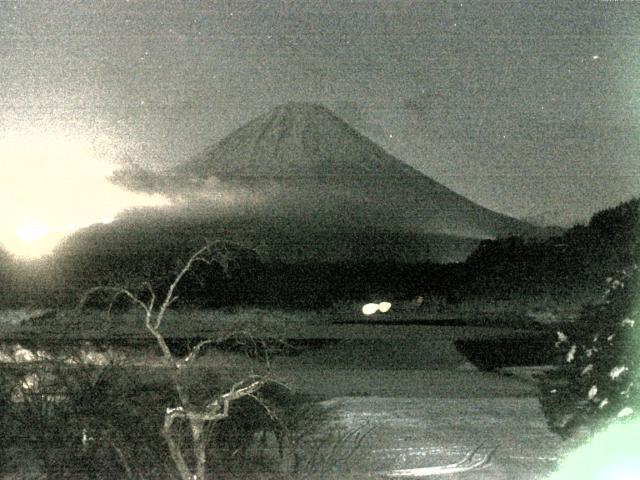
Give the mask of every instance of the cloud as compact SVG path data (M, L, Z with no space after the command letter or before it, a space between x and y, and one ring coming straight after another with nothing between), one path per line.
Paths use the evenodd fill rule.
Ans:
M152 194L155 193L165 193L169 186L166 177L151 170L145 169L137 165L132 164L118 170L114 171L109 180L114 184L125 188L132 191Z
M194 214L209 215L213 209L219 213L245 210L260 207L279 190L278 185L271 182L259 181L255 184L245 181L226 180L212 175L205 178L199 178L186 174L159 172L143 168L135 164L131 164L113 173L109 180L113 183L134 192L149 194L158 194L170 199L171 203L170 207L181 211L185 209Z

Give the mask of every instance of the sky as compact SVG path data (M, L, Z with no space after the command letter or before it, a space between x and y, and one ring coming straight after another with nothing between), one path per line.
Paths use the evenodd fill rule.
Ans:
M120 165L132 162L146 168L164 169L186 160L258 115L290 100L320 102L402 161L479 204L516 217L539 216L557 223L570 223L638 194L640 182L640 2L615 0L562 2L470 1L209 2L199 1L23 1L0 4L0 191L13 205L13 223L0 234L0 242L36 240L43 233L94 221L105 221L127 205L158 204L165 200L117 190L103 178ZM63 161L53 151L71 152ZM25 200L11 202L18 192Z

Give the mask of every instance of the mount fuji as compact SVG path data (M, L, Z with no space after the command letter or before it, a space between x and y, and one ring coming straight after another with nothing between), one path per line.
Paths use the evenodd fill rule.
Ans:
M321 105L309 103L288 103L256 118L193 158L161 174L139 169L123 170L113 180L132 189L163 193L173 199L172 207L128 211L111 224L85 229L67 242L67 246L89 242L96 248L107 249L164 248L197 245L204 238L225 238L264 247L272 257L291 262L310 261L374 260L413 262L431 261L442 262L462 261L483 239L530 234L536 229L524 222L485 208L458 194L394 157Z

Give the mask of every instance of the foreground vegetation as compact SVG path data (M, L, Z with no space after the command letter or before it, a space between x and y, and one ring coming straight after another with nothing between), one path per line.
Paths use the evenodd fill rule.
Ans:
M85 363L70 364L60 360L2 370L2 425L0 474L25 474L25 469L31 467L38 478L83 478L170 479L182 478L172 458L170 449L162 433L167 406L179 404L179 399L171 382L169 372L160 373L121 365L116 362L98 366ZM347 429L339 425L326 428L335 419L331 407L307 396L282 387L264 387L255 397L248 397L233 404L227 418L203 430L202 437L206 452L206 475L210 478L282 478L303 477L334 466L353 452L354 442L367 432ZM182 380L194 403L222 395L231 388L243 362L241 358L225 355L216 369L199 368ZM188 448L193 434L184 422L173 429L173 439L183 450L185 464L196 466L195 453ZM285 431L287 439L286 445L279 445L278 440Z
M145 371L118 362L108 351L99 353L82 350L52 354L44 350L30 351L16 346L9 359L10 366L4 369L0 405L3 434L0 451L5 457L1 468L21 470L26 465L20 454L33 451L47 479L68 478L179 478L183 480L204 480L214 472L226 475L240 464L242 475L268 472L298 474L304 468L318 469L322 463L333 462L359 444L362 433L332 431L333 437L318 439L318 427L327 421L328 410L298 394L271 376L269 366L270 346L247 330L237 331L213 338L206 338L179 354L171 349L163 331L164 316L176 299L176 288L196 263L227 265L224 252L208 245L194 253L180 270L162 297L157 297L152 284L145 283L136 291L121 287L96 287L86 292L81 307L94 295L110 294L112 304L124 296L142 311L144 330L151 335L160 351L160 366L165 381L151 389ZM231 339L244 346L252 363L217 361L206 373L195 364L206 347L217 346ZM248 451L256 445L258 432L266 444L270 433L273 438L270 450L279 452L268 466L248 456ZM318 444L311 459L301 455L301 446L315 436L313 441L334 447L324 458L315 456L323 447Z
M608 279L609 288L602 303L585 307L580 318L558 333L556 347L563 355L558 369L547 374L541 385L541 404L546 415L550 429L567 438L579 433L592 434L613 422L623 422L634 421L640 411L640 305L639 301L640 271L634 266L619 275Z

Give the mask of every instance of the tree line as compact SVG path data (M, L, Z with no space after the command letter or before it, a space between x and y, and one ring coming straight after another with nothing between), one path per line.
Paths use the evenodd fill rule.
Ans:
M578 291L602 289L603 280L634 262L640 252L638 230L640 200L635 199L596 213L586 225L576 225L560 235L543 240L514 237L482 241L465 262L442 265L427 262L410 264L406 259L375 261L305 261L291 262L263 258L257 250L238 246L230 255L233 259L225 272L219 265L198 266L184 283L180 302L203 307L246 305L300 308L323 308L342 301L358 301L381 295L397 298L408 298L425 294L437 294L453 302L470 295L488 295L505 298L534 294L570 295ZM87 287L98 285L125 285L133 287L135 283L150 282L159 288L165 287L181 265L182 252L177 244L167 249L148 243L144 248L133 250L84 249L71 255L58 255L32 262L17 261L5 251L0 251L0 292L2 305L38 303L73 304Z

